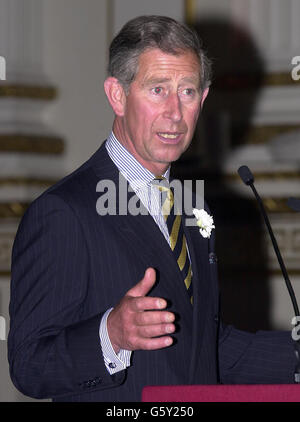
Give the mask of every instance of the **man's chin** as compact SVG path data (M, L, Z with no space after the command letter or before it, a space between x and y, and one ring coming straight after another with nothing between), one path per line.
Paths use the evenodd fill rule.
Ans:
M156 160L157 164L163 165L167 167L178 160L180 158L182 154L176 154L178 155L173 155L169 157L160 157Z
M157 151L156 157L158 161L159 162L167 164L178 160L181 156L186 150L187 146L185 147L181 144L180 149L178 145L175 149L174 146L170 148L170 146L166 148L161 149L159 152Z

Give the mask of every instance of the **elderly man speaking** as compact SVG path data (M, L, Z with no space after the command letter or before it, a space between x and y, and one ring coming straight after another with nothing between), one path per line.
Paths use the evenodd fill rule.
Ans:
M174 193L170 186L170 167L190 145L198 118L209 90L210 80L210 64L195 33L183 24L163 16L141 16L128 22L110 44L109 74L104 84L105 93L115 115L112 132L92 157L77 170L49 189L33 202L22 219L13 247L10 315L11 324L8 342L11 377L16 387L26 395L38 398L51 398L55 401L140 401L143 387L149 385L240 383L292 383L295 358L290 333L282 332L247 333L222 324L219 318L219 300L216 262L214 258L214 225L206 204L196 213L200 227L186 225L186 214L174 212ZM99 181L111 181L117 201L122 201L120 179L130 188L126 199L140 204L141 213L112 212L102 213L99 207Z

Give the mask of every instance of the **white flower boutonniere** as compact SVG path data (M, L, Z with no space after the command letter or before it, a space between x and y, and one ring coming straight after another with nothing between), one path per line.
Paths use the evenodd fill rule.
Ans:
M197 225L200 229L199 230L201 235L205 238L210 238L211 232L215 227L213 219L213 217L208 214L204 209L193 209L193 213L195 216L197 220Z

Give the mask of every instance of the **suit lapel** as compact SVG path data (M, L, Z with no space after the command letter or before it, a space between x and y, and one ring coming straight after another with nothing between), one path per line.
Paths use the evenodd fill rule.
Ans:
M176 291L182 305L187 309L191 308L188 295L177 263L170 247L164 236L152 217L153 216L140 214L134 216L129 214L125 216L119 216L115 219L110 219L110 223L114 221L121 235L126 238L127 242L133 245L138 254L139 259L144 260L145 266L149 266L149 261L156 268L160 268L164 273L165 286L161 286L160 291ZM128 196L129 198L136 194L130 192ZM140 207L144 208L142 203Z

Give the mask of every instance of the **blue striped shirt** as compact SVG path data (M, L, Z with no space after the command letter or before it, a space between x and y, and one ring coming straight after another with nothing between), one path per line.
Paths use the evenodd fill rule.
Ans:
M162 214L158 189L154 189L151 183L156 176L141 165L116 138L112 131L105 144L108 154L120 172L125 178L135 193L139 198L160 229L169 245L170 243L168 229L164 218ZM110 374L115 373L124 369L130 365L131 351L126 350L122 350L116 355L110 341L107 329L107 319L109 314L113 308L111 308L106 311L101 320L99 332L102 351L106 367ZM170 166L163 175L169 181Z

